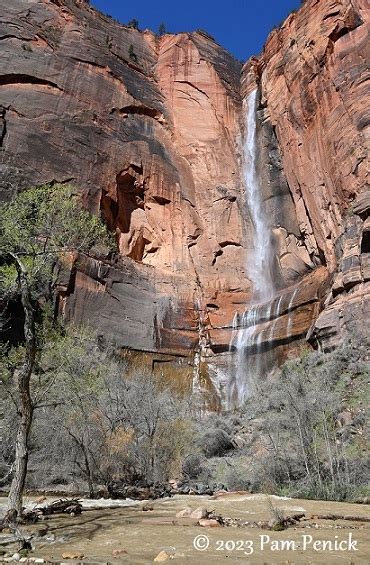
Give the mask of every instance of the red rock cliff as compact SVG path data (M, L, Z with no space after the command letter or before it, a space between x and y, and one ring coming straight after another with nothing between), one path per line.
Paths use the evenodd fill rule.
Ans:
M123 346L145 351L187 354L200 346L211 355L228 349L234 312L243 310L250 292L247 261L252 229L241 191L240 144L244 129L242 99L255 84L259 89L258 127L259 169L264 201L272 222L276 258L274 267L283 319L290 307L294 312L291 324L282 319L262 333L283 344L305 336L327 298L326 306L310 336L323 340L330 333L342 333L338 300L348 305L347 293L357 294L357 305L366 303L368 272L362 253L367 207L346 228L349 205L365 189L367 148L365 91L367 14L365 0L309 0L269 36L262 55L246 64L241 77L240 64L204 33L157 36L124 27L77 0L15 0L3 10L0 25L1 46L0 81L1 198L24 186L56 181L76 184L91 211L101 213L116 234L121 257L113 263L80 257L61 274L60 307L66 318L89 322ZM322 283L339 268L352 273L351 283L342 284L336 276L335 291ZM351 256L351 268L342 259ZM331 322L324 319L329 307ZM352 247L346 233L351 230Z
M364 221L368 214L369 199L366 195L368 175L369 106L367 102L369 83L369 5L367 0L306 0L298 11L290 15L281 27L270 34L260 58L245 66L243 76L243 93L247 92L256 80L259 84L261 95L261 118L272 127L278 143L283 171L293 200L300 234L299 238L313 263L326 265L330 273L336 272L333 291L329 293L325 309L318 322L313 335L331 344L347 329L352 328L359 322L362 327L370 310L368 259L367 247L361 242L367 239L368 227ZM274 229L280 263L287 261L293 266L299 266L301 258L307 262L301 249L290 257L285 254L295 236L280 220ZM355 214L358 194L363 194L361 201L362 220Z

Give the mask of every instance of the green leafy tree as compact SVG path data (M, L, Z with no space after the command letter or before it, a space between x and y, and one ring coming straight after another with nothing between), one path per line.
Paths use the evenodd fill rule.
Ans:
M8 299L20 298L24 315L24 356L23 361L16 375L16 384L18 423L15 451L14 473L9 495L8 508L21 514L23 494L27 472L29 438L33 417L34 407L30 383L35 364L39 344L37 338L36 315L41 297L51 298L54 289L53 272L58 259L72 252L88 252L98 244L111 245L111 241L102 222L83 208L77 196L69 186L55 185L29 189L19 194L9 203L5 203L0 206L0 299L4 304Z

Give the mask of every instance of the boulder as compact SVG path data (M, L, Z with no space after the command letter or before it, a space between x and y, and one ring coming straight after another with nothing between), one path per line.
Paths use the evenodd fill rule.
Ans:
M215 519L200 519L198 523L200 527L210 528L221 527L221 524Z
M199 520L207 517L209 513L206 508L202 507L198 507L198 508L192 511L189 517L192 519Z
M190 517L192 513L192 509L189 507L187 507L177 513L176 516L177 518Z
M353 203L352 206L353 213L358 215L363 218L367 217L370 213L370 189L359 194Z

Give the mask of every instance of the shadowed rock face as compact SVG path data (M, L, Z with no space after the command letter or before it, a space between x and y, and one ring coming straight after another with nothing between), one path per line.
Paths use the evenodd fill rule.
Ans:
M368 88L369 14L366 0L323 1L307 0L298 12L289 16L280 29L272 32L267 41L257 69L261 86L261 101L262 111L276 136L280 150L282 167L294 202L300 237L288 226L285 217L280 224L300 247L299 257L280 256L280 264L285 260L295 270L300 270L302 262L309 263L301 247L302 241L312 262L325 264L331 272L338 272L314 334L324 347L331 347L339 342L347 330L359 328L364 333L369 309L368 268L368 251L361 241L366 241L367 226L362 223L367 218L368 196L362 195L368 186L368 148L369 118L366 92ZM251 72L247 64L244 74L244 89L248 88ZM353 212L360 218L352 217L348 210L353 201Z
M3 200L22 187L49 182L72 182L81 193L88 209L102 216L117 236L120 259L113 263L74 256L61 275L59 306L66 318L91 323L100 332L112 336L119 345L145 351L187 355L200 346L212 357L229 349L234 312L243 312L251 294L246 257L253 243L252 226L241 188L241 141L244 131L241 99L257 84L259 89L257 115L258 167L264 204L270 217L275 255L273 270L279 295L295 299L292 319L283 308L277 319L264 320L264 334L281 346L304 337L323 305L327 275L339 267L350 282L341 286L338 276L311 339L325 340L330 333L343 331L343 324L337 326L332 314L349 308L356 291L361 305L365 279L368 275L366 234L354 254L346 250L353 238L368 233L366 199L356 201L359 212L353 225L344 219L349 202L364 190L366 169L365 123L365 67L366 25L365 0L309 0L269 37L261 57L247 62L241 74L241 65L210 38L200 33L157 36L122 26L78 0L14 0L4 8L0 21L1 60L0 65L0 196ZM343 247L335 254L336 243L342 233Z
M318 317L309 337L314 342L321 344L325 350L330 350L337 346L347 331L370 338L370 326L368 322L370 315L370 191L365 191L355 200L343 224L343 231L337 242L338 267L333 279L333 283L325 301L325 307Z
M247 91L256 73L261 86L261 104L265 118L274 130L280 150L283 168L295 206L299 228L311 257L315 261L325 262L332 269L336 269L335 242L343 228L343 215L349 204L366 186L368 148L366 142L366 133L368 126L368 108L366 103L369 18L367 0L329 0L325 1L307 0L297 12L289 16L280 29L274 30L268 38L260 59L246 65L243 75L243 88Z

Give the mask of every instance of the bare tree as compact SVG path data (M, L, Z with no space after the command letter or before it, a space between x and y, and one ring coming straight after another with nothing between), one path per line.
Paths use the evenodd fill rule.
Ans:
M258 480L273 483L275 491L287 485L292 494L306 494L313 497L336 499L344 499L354 486L356 472L360 467L358 459L351 457L356 436L350 442L338 425L338 416L346 405L346 398L362 387L369 374L369 366L367 358L367 347L360 344L354 341L329 354L313 352L286 363L277 380L257 383L254 398L246 405L246 411L261 418L262 426L262 437L267 454L260 459L257 470ZM350 390L346 392L347 382Z

